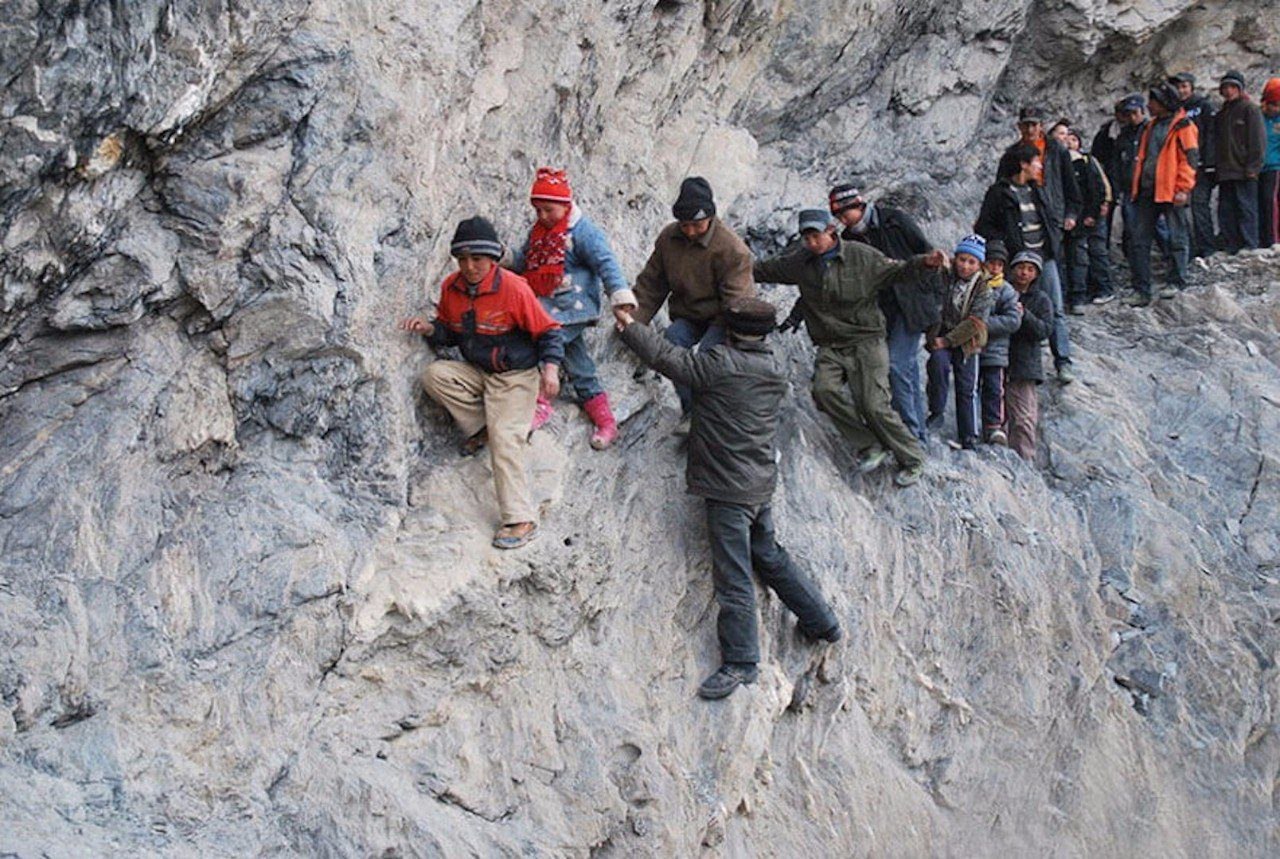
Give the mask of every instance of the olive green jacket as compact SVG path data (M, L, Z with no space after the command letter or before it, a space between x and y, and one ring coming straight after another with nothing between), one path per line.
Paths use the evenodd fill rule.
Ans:
M756 263L753 269L755 281L798 285L804 319L813 342L820 346L841 347L865 340L885 337L885 319L877 301L877 293L893 285L896 277L910 269L925 271L922 254L905 261L892 260L870 246L859 242L842 241L835 256L827 261L803 248Z

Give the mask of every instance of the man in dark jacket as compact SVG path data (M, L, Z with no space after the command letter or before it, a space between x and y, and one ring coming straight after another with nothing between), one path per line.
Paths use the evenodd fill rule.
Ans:
M1070 155L1063 145L1045 136L1043 125L1044 115L1038 107L1025 106L1020 110L1017 126L1021 139L1009 149L1021 144L1034 146L1041 157L1040 172L1032 181L1041 191L1045 230L1058 250L1051 258L1045 258L1041 281L1054 304L1055 315L1054 330L1050 342L1059 381L1066 385L1073 380L1070 346L1065 309L1063 234L1074 229L1081 215L1082 198L1070 164Z
M686 469L688 492L704 498L712 553L715 595L719 606L718 631L723 664L699 686L699 696L709 699L722 698L757 678L759 651L753 570L799 619L799 629L811 640L839 641L842 633L837 618L810 578L798 569L785 550L775 540L770 504L777 482L776 438L779 408L788 386L785 368L765 338L775 325L774 306L758 299L744 299L728 305L722 315L728 330L728 342L696 352L673 345L623 310L618 315L618 327L624 342L648 365L693 391L692 418Z
M798 285L800 293L800 307L808 333L818 349L811 394L820 409L829 415L860 456L859 471L869 474L894 456L901 467L895 481L901 488L918 482L923 472L924 451L919 440L909 431L891 405L888 381L889 362L885 340L885 319L877 301L879 293L891 287L903 274L920 275L926 270L938 270L946 264L946 254L939 250L904 261L891 260L865 243L842 241L827 210L809 209L800 211L799 222L803 247L754 264L756 281Z
M893 406L909 430L923 442L926 433L924 391L921 384L919 363L923 332L939 320L941 299L936 278L929 278L882 291L878 300L885 317L890 367L889 377ZM898 209L865 199L853 185L843 184L831 189L828 207L844 227L842 239L866 243L891 259L902 260L930 252L933 248L915 221L906 213Z
M1171 77L1170 81L1177 89L1181 108L1196 126L1198 139L1200 143L1199 162L1190 205L1193 223L1192 254L1197 257L1206 258L1217 250L1210 201L1216 182L1215 136L1214 127L1215 109L1209 97L1195 93L1196 78L1191 72L1181 72Z
M1069 338L1066 323L1061 280L1053 260L1062 258L1063 231L1052 229L1044 188L1035 184L1034 177L1041 172L1041 156L1032 144L1018 144L1005 152L999 163L997 181L987 189L974 231L987 239L1000 238L1011 255L1030 249L1044 258L1041 280L1054 306L1054 330L1050 343L1060 383L1069 384L1072 380Z
M1231 254L1243 249L1257 247L1259 239L1258 178L1263 166L1266 143L1265 129L1260 109L1247 97L1243 75L1237 71L1230 71L1221 78L1219 90L1224 102L1215 119L1217 178L1219 190L1218 214L1225 248Z
M1067 148L1073 173L1082 196L1081 218L1075 228L1065 233L1064 263L1067 283L1066 296L1067 311L1073 315L1080 315L1087 300L1091 267L1090 240L1110 203L1110 188L1102 169L1082 150L1079 135L1071 129L1066 119L1058 121L1050 130L1049 136ZM1108 269L1106 280L1108 293L1110 284Z

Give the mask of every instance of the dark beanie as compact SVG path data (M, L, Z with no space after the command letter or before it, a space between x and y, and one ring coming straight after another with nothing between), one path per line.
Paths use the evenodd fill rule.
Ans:
M1236 70L1230 70L1223 75L1219 83L1219 87L1224 84L1233 84L1243 91L1245 88L1245 80L1243 74Z
M755 298L747 298L736 301L728 306L724 313L726 327L732 332L749 336L763 336L774 330L776 323L776 311L773 305L766 301Z
M714 216L716 212L711 186L703 177L688 177L681 183L679 195L672 208L673 216L680 221L691 221L702 220Z
M998 260L1008 262L1008 253L1005 245L1000 239L992 239L987 241L986 246L986 252L985 256L987 261Z
M1161 83L1152 87L1148 94L1150 101L1159 103L1166 108L1170 110L1174 110L1180 105L1180 99L1175 88L1168 83Z
M483 217L477 216L459 222L451 242L450 251L451 255L458 256L463 253L487 256L499 261L503 254L503 248L493 225Z

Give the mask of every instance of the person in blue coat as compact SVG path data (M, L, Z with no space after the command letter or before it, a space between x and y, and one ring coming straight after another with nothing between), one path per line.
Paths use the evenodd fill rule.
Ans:
M538 216L523 247L514 257L512 268L525 277L545 309L562 326L565 352L563 367L582 406L595 426L590 444L597 451L609 447L618 436L617 423L586 343L585 331L596 324L602 309L602 291L610 296L613 305L633 305L637 302L605 235L575 204L565 170L538 168L529 198ZM539 397L531 429L542 427L553 415L553 402Z

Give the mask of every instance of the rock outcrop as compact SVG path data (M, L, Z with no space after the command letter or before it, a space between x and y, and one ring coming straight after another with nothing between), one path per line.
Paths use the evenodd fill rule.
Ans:
M587 422L567 408L533 440L535 486L546 505L542 540L514 556L487 548L494 513L487 464L455 458L450 425L414 391L426 351L392 329L393 319L430 300L456 219L484 211L512 238L530 221L524 194L536 164L559 163L634 273L684 174L707 174L730 221L762 249L785 239L793 213L847 175L911 204L941 243L969 223L1016 104L1032 94L1053 109L1100 119L1115 95L1183 65L1209 78L1230 64L1257 81L1280 47L1261 0L1198 3L1002 2L920 3L624 2L604 4L158 0L111 4L14 0L0 28L0 651L0 852L27 855L989 855L1000 851L1276 855L1278 772L1280 310L1274 251L1213 263L1186 293L1151 310L1093 309L1076 326L1081 382L1045 391L1042 459L1034 468L1001 449L965 454L935 442L924 482L899 492L883 477L851 478L849 453L806 395L810 351L802 336L784 340L794 370L777 513L783 539L823 583L851 634L821 651L799 641L774 600L763 600L766 661L759 684L715 706L691 698L716 653L708 558L697 503L685 496L668 386L631 380L632 363L603 328L592 339L625 426L613 451L589 451Z

